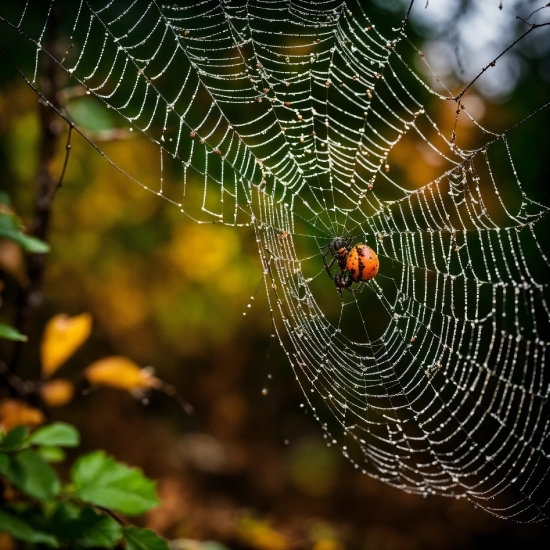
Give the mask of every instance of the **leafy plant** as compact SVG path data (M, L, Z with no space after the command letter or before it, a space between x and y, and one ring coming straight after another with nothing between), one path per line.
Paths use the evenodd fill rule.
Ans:
M4 239L15 243L28 253L41 254L49 252L50 248L48 244L32 236L28 235L23 231L24 226L22 221L11 208L9 197L4 192L0 192L0 240ZM7 324L0 322L0 338L16 341L26 341L27 337L16 328Z
M140 470L118 462L101 450L81 455L73 464L68 483L63 483L52 464L65 461L65 448L78 447L80 438L76 428L60 421L45 426L46 416L42 409L65 405L75 397L75 381L57 377L57 373L89 337L92 330L92 317L88 312L72 317L62 314L54 316L46 325L41 339L39 377L34 380L25 380L0 360L1 373L19 396L0 399L0 531L26 544L28 548L41 547L80 549L89 548L125 548L129 550L168 550L168 542L151 530L128 525L117 515L132 516L143 514L159 504L155 482L146 478ZM140 367L125 357L113 356L95 361L76 376L95 386L109 386L130 392L139 397L149 390L160 390L176 400L190 413L191 407L172 387L154 376L150 369ZM49 251L47 243L24 233L23 221L11 210L8 196L0 192L0 239L11 241L28 254L43 254ZM20 342L27 342L27 336L16 327L0 322L0 338ZM32 433L29 428L38 426Z
M18 244L21 248L27 252L35 254L43 254L50 251L50 246L43 241L33 236L27 234L23 232L24 225L22 221L11 208L9 199L5 193L0 193L0 238L10 240Z
M96 451L82 455L76 460L71 470L69 483L63 484L51 463L65 460L64 448L77 447L79 443L79 432L72 426L61 421L40 427L31 433L26 426L13 427L6 435L0 433L0 480L4 490L4 500L0 508L0 530L23 542L55 548L83 549L88 548L120 548L123 541L127 550L168 550L168 543L151 530L126 525L117 514L129 516L143 514L159 504L154 481L146 478L142 472L117 461L102 451Z

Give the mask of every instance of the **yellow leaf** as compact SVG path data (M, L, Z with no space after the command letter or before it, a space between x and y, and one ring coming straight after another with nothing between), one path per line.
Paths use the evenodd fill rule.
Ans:
M7 432L14 427L20 425L24 425L33 428L45 422L45 415L38 409L33 407L22 401L14 399L5 399L0 402L0 430Z
M92 363L85 371L85 376L90 383L100 385L113 387L125 390L131 390L148 388L154 386L157 379L146 369L142 369L133 362L125 357L119 356L111 356Z
M237 529L238 537L253 548L260 550L288 550L290 546L288 539L271 527L267 522L248 517L244 517L241 521Z
M92 316L88 313L84 313L74 317L70 317L63 314L53 317L46 326L43 336L41 350L42 371L45 377L51 376L76 350L88 337L91 331L92 321Z
M312 550L345 550L343 545L339 542L328 539L326 540L321 540L316 542Z
M74 395L74 386L70 381L63 379L56 379L44 384L41 388L41 395L44 403L50 407L57 407L62 406L71 401Z

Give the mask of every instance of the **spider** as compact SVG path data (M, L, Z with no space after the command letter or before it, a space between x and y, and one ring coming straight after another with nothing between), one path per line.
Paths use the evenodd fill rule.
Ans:
M326 249L323 255L323 263L328 274L335 284L336 288L343 298L343 290L346 289L351 292L358 289L349 289L353 282L353 280L347 272L346 263L353 239L353 236L347 239L339 237L333 240L325 246L320 248L322 250ZM332 275L331 268L336 262L340 270L336 275ZM329 253L332 255L332 260L328 264L326 258Z
M379 262L377 255L369 246L362 244L358 244L352 247L353 236L347 239L339 237L319 249L326 250L323 255L323 261L326 271L335 284L337 290L343 298L343 290L345 289L351 292L359 290L350 288L354 282L363 282L374 278L378 272ZM331 269L335 262L341 271L335 275L332 274ZM326 258L329 253L334 257L328 264Z

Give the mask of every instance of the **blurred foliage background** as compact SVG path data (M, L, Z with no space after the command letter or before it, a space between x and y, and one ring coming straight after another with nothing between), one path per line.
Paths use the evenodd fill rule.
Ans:
M263 396L272 328L263 286L249 309L247 305L263 277L252 230L191 223L173 206L128 180L74 132L71 154L63 184L54 200L42 306L34 314L28 345L24 346L19 375L33 379L38 376L40 338L48 319L59 313L74 315L89 311L93 319L92 336L60 370L60 376L78 381L87 365L108 355L123 355L143 367L152 366L158 376L175 387L197 410L191 417L164 394L152 392L145 401L111 388L80 394L66 406L50 410L52 419L73 422L83 434L84 449L101 448L158 479L163 505L141 521L168 538L218 541L230 548L273 550L312 548L316 550L462 548L542 548L549 537L543 526L500 521L462 501L411 496L357 473L335 449L325 447L318 424L300 408L301 391L276 341L270 362L268 394ZM39 158L40 122L37 97L3 58L0 76L0 179L2 189L10 194L14 208L30 228ZM499 77L508 84L479 85L469 96L478 118L487 128L507 128L550 99L550 43L547 32L515 49L516 65ZM104 152L145 182L159 181L159 151L140 135L121 130L113 114L91 98L78 98L83 91L62 83L70 116L90 134ZM450 29L456 34L456 45L471 30L480 2L463 1L452 4L453 15L430 20L422 15L413 20L410 35L427 53L434 52L435 66L455 91L465 79L455 61ZM525 124L521 139L511 136L518 169L547 200L545 185L549 184L550 117L546 111ZM25 278L22 252L10 242L0 242L0 267L4 282L1 318L8 321L14 314L15 281ZM397 169L419 183L438 175L437 162L423 144L402 150ZM404 12L403 2L375 1L370 8L381 17L399 21ZM59 119L60 137L52 173L62 172L67 125ZM448 102L449 111L439 110L437 121L449 134L455 104ZM501 51L511 40L499 35L488 42ZM179 173L164 172L165 184L177 186ZM447 45L450 65L440 60L442 41ZM468 67L473 63L464 49L460 63ZM9 357L11 345L3 341L1 351ZM498 1L484 2L498 14ZM495 55L488 45L477 54ZM480 20L490 29L491 23L483 13ZM202 193L202 182L196 182L196 193ZM504 6L513 11L520 3Z

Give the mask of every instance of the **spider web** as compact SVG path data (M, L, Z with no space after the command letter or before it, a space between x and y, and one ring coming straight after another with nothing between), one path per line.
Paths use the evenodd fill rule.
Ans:
M469 86L458 97L443 88L433 89L407 61L417 52L407 36L406 21L382 33L359 2L205 0L192 6L179 2L162 5L152 0L86 0L62 4L61 25L70 38L63 54L45 50L46 29L59 2L28 2L0 9L1 23L36 60L49 55L76 81L159 147L162 171L168 162L181 166L183 174L177 192L139 182L199 222L254 227L275 329L304 394L306 406L320 423L328 445L337 446L358 470L410 493L465 497L495 515L520 521L546 521L548 511L550 478L548 342L550 313L548 303L549 260L543 222L549 209L522 181L516 169L511 141L515 127L496 133L480 125L468 111ZM321 248L337 237L351 237L374 248L380 260L380 272L374 280L358 285L341 300L324 268ZM438 173L419 184L411 182L399 157L412 149L422 150Z

